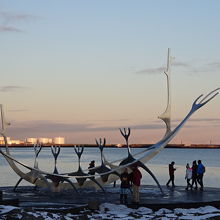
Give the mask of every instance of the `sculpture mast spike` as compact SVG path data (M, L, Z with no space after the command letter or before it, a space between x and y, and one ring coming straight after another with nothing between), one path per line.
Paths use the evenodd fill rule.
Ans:
M1 112L1 132L4 133L5 129L5 124L4 115L3 106L4 105L0 104Z
M170 69L171 63L171 58L170 53L171 49L169 47L168 49L167 64L167 68L164 72L167 78L167 106L165 112L158 117L159 118L165 122L166 126L166 132L164 136L165 136L171 132L171 98L170 85L170 81L171 67Z
M6 134L5 133L6 126L9 126L11 124L9 122L5 121L4 112L3 106L4 105L0 104L1 114L1 131L0 131L2 134Z

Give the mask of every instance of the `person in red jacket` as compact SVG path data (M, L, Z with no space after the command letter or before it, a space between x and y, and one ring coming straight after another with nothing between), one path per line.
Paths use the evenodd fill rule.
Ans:
M138 204L140 200L139 191L141 181L142 175L139 169L138 170L138 166L134 166L132 174L132 181L133 197L133 202L137 204L137 202Z

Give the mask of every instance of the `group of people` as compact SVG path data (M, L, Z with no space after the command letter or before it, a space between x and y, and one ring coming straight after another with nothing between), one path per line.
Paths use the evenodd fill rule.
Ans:
M140 185L141 181L142 175L137 165L133 165L135 166L131 167L132 171L131 173L128 173L128 168L125 168L123 173L122 173L120 177L121 181L120 196L120 203L123 204L127 204L127 199L132 187L133 203L138 204L140 199L139 192Z
M120 176L121 181L120 198L120 203L123 204L127 204L128 196L128 195L131 191L133 195L133 203L138 204L140 200L139 191L139 187L140 189L142 175L136 164L132 167L131 166L132 172L130 173L128 173L128 168L125 168L123 173ZM95 166L95 162L96 161L92 160L89 165L88 170L89 170L88 174L90 175L94 175L95 174L95 170L93 169ZM132 187L132 191L131 189Z
M124 170L120 176L121 183L120 188L120 203L123 204L127 204L128 195L131 191L132 192L133 198L133 203L138 204L140 199L139 192L139 191L142 175L136 164L132 167L128 168L124 168ZM198 160L198 164L196 160L192 162L192 166L191 168L188 162L186 166L186 171L185 178L187 182L187 185L186 190L191 189L198 189L198 183L200 186L200 190L203 190L203 176L205 172L205 167L202 163L201 160ZM174 167L175 163L173 160L169 165L169 176L170 178L166 184L168 187L171 181L172 187L175 187L174 179L175 175L176 168ZM89 170L89 174L94 176L95 172L93 169L95 166L95 161L91 161L88 168ZM128 169L132 169L132 172L128 173Z
M139 192L140 185L141 181L142 175L136 164L135 165L131 167L132 172L130 173L128 173L128 168L124 168L124 170L120 176L121 183L120 192L120 203L123 204L127 204L128 195L131 191L132 192L133 198L133 203L138 204L140 199ZM88 174L90 175L94 175L95 173L94 166L95 168L95 162L94 160L90 162L88 169L89 170ZM132 187L132 191L131 189Z
M197 190L198 188L198 183L200 186L200 190L203 190L203 176L205 172L205 166L202 164L201 160L198 160L198 164L196 160L192 162L192 166L191 168L188 162L186 166L186 171L185 178L187 182L187 185L186 190L190 189L194 189L193 188ZM172 183L172 187L175 187L174 180L174 173L176 170L176 168L174 168L175 163L173 160L169 165L169 175L170 177L166 185L169 186L170 182Z

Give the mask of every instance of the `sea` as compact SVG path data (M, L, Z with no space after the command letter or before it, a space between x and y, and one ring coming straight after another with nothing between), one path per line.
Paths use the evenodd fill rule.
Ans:
M206 171L204 177L204 187L220 187L220 149L194 149L166 148L161 151L153 158L145 164L154 174L162 186L165 185L169 177L168 172L168 164L174 160L176 169L175 174L175 184L178 186L185 186L186 184L185 177L186 163L192 164L192 161L200 159L206 168ZM59 173L73 172L78 170L78 158L73 147L62 147L57 160L57 168ZM18 182L19 178L10 167L9 165L2 155L0 155L0 187L5 186L13 186ZM11 156L23 163L33 167L34 163L34 157L35 153L33 148L10 148ZM42 149L37 159L39 168L42 170L49 172L53 172L54 168L54 158L52 154L51 149L47 147ZM96 166L100 165L101 161L100 150L97 148L84 148L84 150L81 159L81 167L86 170L91 160L95 160ZM103 152L108 161L113 161L127 157L127 148L104 148ZM156 185L156 184L150 175L142 169L140 169L143 177L141 183L144 185ZM131 151L133 155L143 150L143 148L132 148ZM22 186L29 186L30 184L24 180L19 184ZM22 168L25 173L29 171ZM115 184L119 184L118 180Z

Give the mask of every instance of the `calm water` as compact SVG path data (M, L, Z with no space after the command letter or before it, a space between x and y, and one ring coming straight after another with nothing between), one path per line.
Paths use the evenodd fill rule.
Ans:
M175 179L176 185L185 185L185 167L186 163L192 163L193 160L201 159L206 168L206 172L204 178L204 182L205 186L214 187L219 187L220 179L220 149L164 149L155 157L146 164L153 172L161 184L164 185L168 178L168 165L171 161L175 161L177 170L176 171ZM73 148L62 148L58 159L57 169L58 168L59 173L76 171L78 167L76 154ZM14 186L18 180L18 176L12 170L4 159L0 154L0 186ZM43 148L39 155L38 161L40 169L52 172L54 168L54 160L50 148ZM31 148L22 149L14 148L11 151L11 155L20 161L28 165L33 166L34 150ZM89 148L85 148L82 157L81 164L83 169L87 169L88 165L91 160L96 160L96 165L100 164L100 156L99 149ZM127 156L127 149L115 149L111 148L107 149L105 147L104 153L110 162ZM141 170L143 175L142 184L156 185L149 174ZM143 150L144 149L132 149L133 154ZM24 180L20 185L29 185Z

